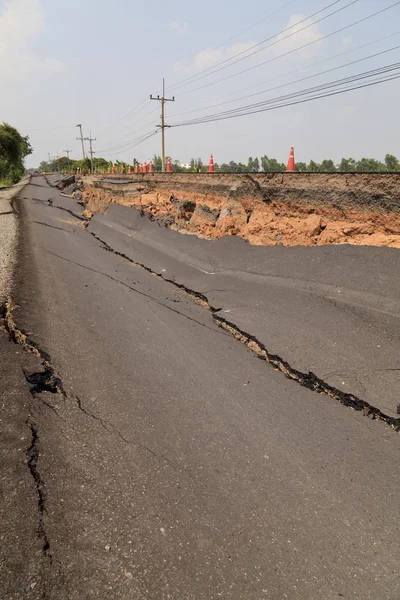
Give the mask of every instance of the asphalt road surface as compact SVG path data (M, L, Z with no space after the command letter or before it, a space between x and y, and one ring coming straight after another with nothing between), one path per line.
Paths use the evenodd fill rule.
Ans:
M19 405L2 416L17 423L7 439L9 463L13 452L21 457L17 470L9 465L5 475L8 490L29 488L25 505L18 494L2 513L9 526L1 541L1 584L3 598L198 600L230 599L261 600L399 599L400 595L399 478L400 434L388 425L340 404L336 399L301 386L273 368L216 323L212 314L181 289L112 252L90 233L100 236L101 219L93 219L88 228L83 227L82 207L49 187L43 177L34 177L19 201L20 235L19 260L14 296L17 308L5 315L7 326L20 345L2 341L6 357L18 347L17 368L4 372L7 389L22 389L8 400ZM142 244L135 261L161 273L150 263L160 259ZM204 282L183 265L181 277L191 279L191 289L204 293ZM122 243L109 221L109 247ZM247 316L246 332L254 330L258 321ZM255 293L256 283L249 278L245 283L249 294ZM135 247L123 242L132 261ZM16 538L25 554L12 550ZM390 313L395 315L396 305L389 297ZM15 514L21 515L25 527L17 525ZM376 306L372 295L362 305ZM377 319L389 317L384 306Z

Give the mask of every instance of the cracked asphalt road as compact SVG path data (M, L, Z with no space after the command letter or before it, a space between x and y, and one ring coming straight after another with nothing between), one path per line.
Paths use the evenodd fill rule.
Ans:
M82 226L80 206L48 186L43 178L35 177L20 199L21 235L15 297L18 308L11 314L17 328L26 333L25 344L34 344L57 381L52 386L40 366L32 365L32 354L22 353L18 386L24 378L25 394L17 409L26 413L25 446L25 478L32 463L37 477L31 477L31 491L36 492L36 536L30 549L35 568L19 569L26 559L17 554L2 579L5 598L87 599L94 598L205 600L224 598L253 600L282 598L315 600L345 598L397 600L400 594L399 563L399 434L380 421L373 421L325 396L308 390L273 369L216 324L210 314L183 291L110 252ZM7 554L13 536L3 537L2 556Z

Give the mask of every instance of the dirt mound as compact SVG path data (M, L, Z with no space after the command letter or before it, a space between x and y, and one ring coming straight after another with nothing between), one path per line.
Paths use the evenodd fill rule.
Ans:
M266 201L264 192L256 190L253 194L242 189L238 198L238 187L228 194L218 192L208 186L204 192L196 192L192 189L155 187L145 181L140 184L129 184L121 186L97 183L83 191L83 201L86 207L85 213L89 218L97 212L103 212L112 203L135 207L149 214L155 219L176 230L213 239L217 239L227 235L237 235L254 245L276 246L347 244L386 246L400 248L400 213L398 201L385 196L385 205L393 204L393 210L387 212L382 209L382 202L375 206L376 210L367 210L375 188L370 182L371 189L367 193L365 189L360 191L361 202L352 202L353 208L343 207L343 202L337 201L305 202L305 196L311 192L298 189L299 202ZM234 190L236 198L231 195Z

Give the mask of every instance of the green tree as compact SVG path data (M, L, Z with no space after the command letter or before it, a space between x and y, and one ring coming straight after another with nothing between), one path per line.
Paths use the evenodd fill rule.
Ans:
M55 172L66 170L70 170L73 163L73 161L64 156L54 160L50 163L50 171Z
M387 170L386 165L375 159L369 158L361 158L356 164L356 168L357 172L381 172Z
M356 161L352 158L343 158L338 166L338 170L341 172L352 172L356 171Z
M295 165L296 171L299 172L307 172L308 170L307 164L304 162L296 162Z
M337 171L335 163L330 159L324 159L319 166L320 173L321 172L333 172Z
M400 164L398 159L394 156L390 154L386 154L385 159L385 164L386 166L388 171L392 172L396 172L400 170Z
M282 163L280 163L275 159L270 159L265 155L261 157L261 162L262 170L265 172L283 172L286 170L286 166Z
M51 171L50 163L46 162L47 161L42 161L39 166L39 171L43 172L47 172Z
M311 172L319 172L320 170L320 165L314 161L312 160L310 160L308 167L308 171Z
M255 172L259 172L260 170L260 163L258 158L256 157L253 161L252 171Z
M109 161L108 161L103 158L99 157L97 158L93 158L93 165L95 169L99 170L103 170L103 169L107 170L109 165Z
M222 163L219 168L220 172L231 172L232 169L231 169L230 165L226 163Z
M162 161L161 156L155 155L154 154L153 161L153 168L155 172L161 172L162 170Z
M75 161L73 167L75 171L78 167L83 170L82 171L83 174L87 174L88 172L91 168L91 163L90 159L86 157L85 159L82 159L78 161Z
M7 185L17 183L25 173L24 161L25 157L32 153L32 149L28 136L24 137L13 127L6 123L0 124L0 182Z

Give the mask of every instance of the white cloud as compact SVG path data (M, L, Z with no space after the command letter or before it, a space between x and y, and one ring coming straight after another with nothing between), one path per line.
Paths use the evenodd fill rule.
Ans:
M48 72L56 72L62 70L63 66L59 60L52 58L41 59L30 53L28 49L28 42L44 29L44 11L40 0L4 0L3 11L0 15L0 71L3 75L20 76L25 76L28 72L40 70Z
M285 53L305 45L306 44L313 42L313 45L300 51L297 55L304 59L310 58L314 49L319 45L317 41L322 37L317 24L313 24L312 19L304 20L304 16L300 14L296 15L292 15L290 18L286 29L290 27L289 31L282 32L277 38L280 42L271 47L274 55L279 55Z
M174 70L182 72L195 72L212 67L217 64L247 50L256 43L252 41L245 43L240 43L225 49L219 49L207 48L195 55L191 63L186 65L179 62L174 65Z
M188 24L187 22L183 22L179 19L178 19L168 24L169 28L178 32L178 33L182 33L186 32L188 28Z

